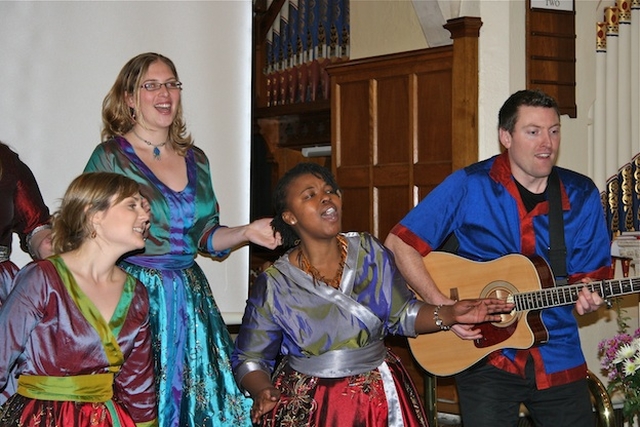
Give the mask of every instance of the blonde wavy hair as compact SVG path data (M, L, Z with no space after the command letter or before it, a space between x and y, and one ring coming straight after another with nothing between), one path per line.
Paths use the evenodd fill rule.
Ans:
M62 200L60 209L52 215L52 244L54 253L62 253L74 250L81 246L83 242L92 237L94 230L90 220L94 214L101 211L105 211L125 198L139 194L140 190L137 182L123 175L109 172L89 172L76 177L69 186Z
M136 123L135 111L140 111L140 92L143 79L152 63L160 61L166 64L179 81L179 77L175 65L170 59L158 53L149 52L140 54L129 60L120 71L113 85L105 97L102 104L102 116L103 128L100 135L104 141L116 136L122 136L131 130ZM184 155L193 144L191 135L187 131L183 113L181 99L177 107L176 115L169 129L169 142L177 153ZM134 98L135 108L131 108L127 103L127 99L131 94Z

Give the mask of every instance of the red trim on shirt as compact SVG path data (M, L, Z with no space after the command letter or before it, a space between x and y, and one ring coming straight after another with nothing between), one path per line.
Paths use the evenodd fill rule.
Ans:
M586 377L586 364L551 374L547 374L539 349L534 347L530 349L518 350L513 361L503 355L501 350L489 354L487 362L497 368L524 378L525 374L525 366L529 358L532 357L535 365L537 389L544 389L563 384L569 383ZM512 175L507 150L497 157L490 171L490 175L493 179L502 184L517 202L520 219L521 245L521 253L528 255L535 255L535 232L533 224L533 217L549 213L549 205L548 201L538 204L531 212L527 212ZM602 267L594 272L570 276L570 283L578 282L584 277L590 277L596 279L603 279L608 277L610 268ZM563 210L569 210L571 205L563 183L561 181L561 197Z
M532 358L535 366L536 378L536 386L538 390L548 389L548 388L573 382L586 378L587 372L587 368L585 364L566 370L550 374L546 373L542 358L538 348L534 348L517 351L514 362L506 357L499 351L494 352L489 355L487 362L497 368L521 377L525 378L525 366L529 358Z
M410 230L401 224L398 224L389 232L397 236L407 244L412 247L416 249L423 257L429 254L433 250L429 244L425 242L416 235Z
M589 273L582 273L571 275L569 278L569 283L575 283L579 282L586 277L598 280L602 280L611 279L611 268L606 266L599 269Z

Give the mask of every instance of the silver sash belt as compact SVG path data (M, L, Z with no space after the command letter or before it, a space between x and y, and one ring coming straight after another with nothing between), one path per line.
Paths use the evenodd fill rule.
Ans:
M365 347L359 348L333 350L318 356L302 357L289 356L289 365L295 370L304 374L324 378L340 378L363 373L379 367L384 360L387 351L383 341L379 341Z
M0 246L0 262L4 262L9 260L10 254L10 248L6 246Z

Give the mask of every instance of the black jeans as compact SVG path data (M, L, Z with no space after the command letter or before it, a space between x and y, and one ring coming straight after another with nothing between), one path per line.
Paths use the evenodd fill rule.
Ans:
M500 370L482 362L456 376L463 427L514 427L518 425L520 404L524 403L532 419L537 427L595 427L596 419L592 407L590 395L586 378L575 382L542 390L537 390L533 362L530 358L526 366L526 378Z

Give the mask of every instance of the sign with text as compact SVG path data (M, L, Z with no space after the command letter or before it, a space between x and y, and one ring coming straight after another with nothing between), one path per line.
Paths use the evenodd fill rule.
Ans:
M573 0L531 0L530 4L531 8L546 9L550 10L573 11Z

